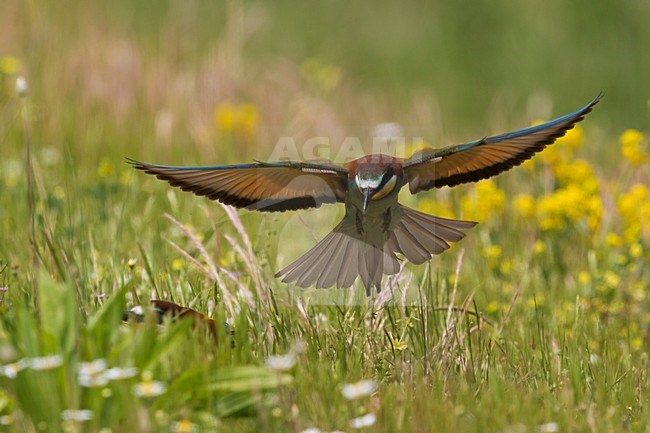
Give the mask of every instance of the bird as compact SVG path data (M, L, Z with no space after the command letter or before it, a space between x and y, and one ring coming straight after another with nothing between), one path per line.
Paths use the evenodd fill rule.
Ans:
M333 230L303 255L277 273L275 277L303 288L350 288L359 276L369 297L374 287L379 293L383 276L397 274L400 269L400 258L419 266L450 248L450 244L460 241L477 222L442 218L417 211L398 202L398 192L407 185L411 194L487 179L519 165L552 144L584 118L601 99L601 94L574 112L547 122L514 131L446 147L424 149L405 159L384 154L370 154L340 165L325 159L298 161L257 162L232 165L202 166L173 166L153 164L126 158L134 167L183 190L239 208L263 212L278 212L317 208L325 204L344 203L346 213Z
M217 329L215 321L206 315L194 310L169 301L161 300L150 300L151 310L155 315L156 320L158 324L162 324L165 316L173 319L180 318L184 319L189 318L200 326L205 326L210 333L215 344L217 343L218 335ZM146 310L141 306L137 306L129 310L122 313L122 322L144 322L146 318L145 314ZM230 327L226 322L224 325L226 330Z

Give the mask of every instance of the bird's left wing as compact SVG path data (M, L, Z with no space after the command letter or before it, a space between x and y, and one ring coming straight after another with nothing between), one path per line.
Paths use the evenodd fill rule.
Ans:
M347 184L347 169L325 160L298 162L275 162L271 163L259 162L248 164L221 166L208 166L186 167L156 165L132 160L128 160L135 168L156 176L183 190L237 207L268 212L293 210L319 207L325 203L333 203L344 201Z
M447 186L454 186L462 183L473 182L488 178L520 164L542 150L571 129L588 114L601 98L599 94L594 100L575 112L539 125L463 144L419 152L404 162L404 172L411 193Z

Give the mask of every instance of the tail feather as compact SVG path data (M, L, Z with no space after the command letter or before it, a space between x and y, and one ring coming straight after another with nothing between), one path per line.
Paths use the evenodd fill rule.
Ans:
M332 242L334 247L329 254L330 260L326 261L326 264L316 283L317 287L330 287L336 284L337 278L340 274L344 259L346 255L345 252L347 248L347 244L345 239L342 239L337 242Z
M282 277L285 283L294 283L301 287L327 288L335 285L340 288L350 287L357 277L361 278L368 294L373 286L380 290L383 275L397 274L400 268L396 253L400 254L412 263L420 264L431 259L433 255L441 253L450 248L449 242L457 242L466 235L461 231L476 226L475 222L446 219L425 214L400 205L401 216L394 229L388 234L388 239L381 250L359 239L344 233L344 220L335 229L301 257L277 273L275 277Z
M359 273L356 263L353 259L354 255L354 251L350 248L344 248L344 255L339 275L337 279L337 287L342 288L346 288L352 286Z
M430 258L430 255L426 248L420 244L415 236L400 222L396 228L390 236L389 240L393 240L393 251L401 254L413 263L420 264Z
M399 270L399 263L394 253L387 250L380 250L360 240L341 232L341 224L301 257L277 273L275 277L283 277L283 282L294 283L301 287L327 288L336 284L338 288L350 287L359 275L368 291L372 286L380 288L381 279L384 274L396 274Z
M400 205L403 214L398 224L391 234L387 244L393 251L402 255L409 261L415 264L420 264L431 259L433 255L439 254L450 248L449 242L456 242L462 239L466 235L459 230L473 228L477 222L448 219L422 213Z
M316 280L316 278L310 279L311 274L314 273L317 275L322 272L323 267L327 262L323 260L322 252L326 250L333 241L337 233L335 229L305 254L295 261L277 273L276 277L284 276L283 282L293 282L302 287L310 287Z
M385 250L381 250L371 245L360 241L355 241L360 244L359 252L359 272L367 294L370 295L370 288L375 287L379 293L381 289L381 281L384 274L389 275L399 272L399 263L394 253Z
M456 242L465 237L465 234L459 230L473 228L478 223L471 221L455 220L435 216L422 213L412 209L408 208L402 206L402 212L406 211L411 218L424 224L436 224L435 231L438 235L448 241Z
M318 251L314 251L313 256L311 259L316 262L317 266L311 266L311 268L307 268L300 278L302 281L301 285L306 286L315 285L320 277L326 276L325 269L327 265L331 260L322 260L326 257L332 257L333 252L339 243L339 241L336 236L327 236L325 239L326 241Z
M396 233L399 244L402 245L403 243L399 237L401 235L407 235L412 244L419 246L419 249L422 254L421 258L425 261L429 260L432 254L439 254L449 248L449 244L446 242L446 238L440 235L438 231L439 224L434 228L427 228L423 222L417 222L421 224L413 224L407 218L403 218ZM414 261L417 265L422 262Z

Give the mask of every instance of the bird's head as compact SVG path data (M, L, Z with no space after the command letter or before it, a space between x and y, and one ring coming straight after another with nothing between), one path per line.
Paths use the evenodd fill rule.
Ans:
M373 200L379 200L385 197L395 190L398 181L398 177L391 165L383 165L379 164L375 166L371 165L358 166L354 178L355 186L364 197L363 204L363 212L365 213L369 202Z

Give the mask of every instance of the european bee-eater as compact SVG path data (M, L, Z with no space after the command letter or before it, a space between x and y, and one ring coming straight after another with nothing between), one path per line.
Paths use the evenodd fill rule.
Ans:
M151 304L153 311L157 316L157 323L162 325L165 315L174 318L192 318L197 324L206 326L210 332L216 345L218 336L215 321L203 314L195 310L181 306L172 302L161 300L151 300ZM122 313L122 321L126 322L130 321L139 322L145 321L145 310L142 306L138 306ZM226 323L226 328L229 328Z
M460 230L472 228L477 222L446 219L422 213L398 204L398 192L407 183L411 194L437 188L482 180L498 174L520 164L561 137L586 115L600 99L600 95L576 112L542 124L458 145L420 151L407 159L381 154L373 154L339 165L327 160L268 162L221 166L162 166L130 160L134 167L168 182L173 186L237 207L266 212L285 211L319 207L323 204L340 202L345 204L345 216L332 232L301 257L276 274L285 282L304 287L326 288L331 286L348 287L360 276L368 294L373 286L380 290L382 276L399 272L398 254L414 264L421 264L451 247L448 242L457 242L466 235Z

